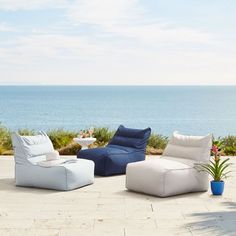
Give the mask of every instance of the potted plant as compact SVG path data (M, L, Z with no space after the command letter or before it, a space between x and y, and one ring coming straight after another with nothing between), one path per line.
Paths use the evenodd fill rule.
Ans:
M221 151L220 147L221 145L220 141L214 141L211 149L212 157L209 163L200 163L196 164L196 166L199 171L203 171L209 174L210 174L213 179L211 182L211 190L213 195L222 195L222 194L224 190L224 183L223 179L227 178L228 175L231 171L228 170L229 166L233 164L229 162L230 158L222 159L221 158Z

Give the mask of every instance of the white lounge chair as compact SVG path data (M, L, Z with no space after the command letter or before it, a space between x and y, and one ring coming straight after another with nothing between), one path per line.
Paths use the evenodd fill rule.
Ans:
M34 136L21 136L16 133L12 133L12 140L14 149L15 165L15 180L17 186L34 187L61 190L70 190L94 183L94 162L87 160L72 160L68 161L64 160L56 160L55 165L45 165L46 156L49 153L54 152L53 146L47 134L43 132L39 132L39 134ZM49 161L52 163L52 160Z
M186 136L174 132L163 154L160 158L157 157L154 159L128 164L126 171L126 185L127 189L157 196L164 197L191 192L206 191L208 190L209 183L207 174L197 171L195 167L194 168L195 163L204 162L208 162L210 158L210 150L212 143L212 139L211 135L203 136Z

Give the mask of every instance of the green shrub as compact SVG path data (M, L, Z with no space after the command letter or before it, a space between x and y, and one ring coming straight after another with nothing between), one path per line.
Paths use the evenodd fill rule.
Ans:
M72 143L68 145L59 149L58 152L59 150L60 155L76 155L77 153L81 148L82 147L78 144L76 143Z
M13 149L12 148L12 144L11 139L10 130L5 127L0 123L0 154L4 153L5 151Z
M226 147L222 150L224 150L224 154L227 156L236 156L236 146L234 147Z
M148 141L148 146L152 147L156 149L163 149L161 150L165 149L166 146L168 141L168 138L164 136L157 134L151 134L151 135Z
M70 155L74 155L80 147L78 144L73 143L73 138L78 136L78 132L74 131L70 131L62 129L54 129L47 132L47 133L53 144L55 149L58 149L62 153ZM152 134L148 141L147 154L160 154L166 146L169 139L165 136L157 134ZM10 136L11 131L0 123L0 155L8 154L12 154L12 149L11 134ZM94 130L94 137L98 140L90 147L97 147L106 145L110 141L114 134L114 131L110 130L106 127L96 127ZM223 138L220 138L216 140L214 138L214 143L220 143L222 148L223 153L226 155L236 156L236 136L230 135ZM17 131L21 135L33 135L37 133L35 130L27 129L21 129Z
M77 136L78 134L77 132L73 131L67 131L63 129L55 129L47 132L48 135L52 142L55 149L59 149L68 145L73 142L73 138Z
M4 126L0 124L0 153L1 155L5 155L9 153L13 154L12 153L12 149L13 149L12 145L11 136L11 131ZM34 135L35 133L35 131L33 130L23 129L19 129L18 132L21 135Z
M225 155L231 155L235 156L236 154L236 136L230 135L227 136L223 138L221 138L222 148Z
M221 143L225 146L236 146L236 136L230 135L227 136L222 138L221 139Z
M36 134L35 130L25 129L19 129L18 132L19 135L26 136L31 136Z
M110 141L114 134L114 131L110 131L108 128L104 127L98 128L99 127L95 128L94 129L94 136L97 140L96 142L98 146L103 146L105 145Z

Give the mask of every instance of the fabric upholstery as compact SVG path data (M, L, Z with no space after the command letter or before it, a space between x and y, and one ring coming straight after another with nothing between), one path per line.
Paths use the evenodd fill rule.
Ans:
M170 160L163 158L158 158L158 157L154 160L150 160L134 163L128 164L126 174L126 188L130 190L144 193L161 197L166 197L185 193L201 191L207 191L208 187L208 177L205 173L201 173L197 171L194 167L194 162L190 165L184 164L183 162L179 162L178 159L174 160Z
M143 130L126 128L121 125L116 132L113 138L105 148L97 148L84 150L80 150L77 155L79 158L91 160L95 163L95 174L97 175L106 176L118 174L125 174L127 164L132 162L141 161L145 159L145 152L147 141L151 133L151 129L149 128Z
M15 181L17 186L33 187L53 189L60 190L70 190L94 183L94 162L87 160L78 160L75 162L62 163L61 165L49 167L43 167L36 164L46 160L46 154L54 152L53 146L48 136L44 132L40 132L39 135L33 136L21 136L16 133L12 133L12 140L14 149L15 165Z
M168 143L168 144L163 153L164 156L172 156L182 158L191 159L197 161L208 161L209 159L209 151L211 147L212 143L212 137L211 135L203 136L191 136L178 134L178 132L174 132Z
M110 142L109 145L115 145L120 146L129 147L141 150L145 150L146 148L146 144L151 132L151 129L149 128L141 130L142 129L135 129L127 128L122 125L120 125L114 136Z
M34 162L33 158L35 158L39 161L41 155L43 161L45 157L44 155L46 154L54 151L54 149L51 141L45 132L40 131L38 135L32 136L21 136L16 133L12 133L12 140L14 148L14 154L16 163L28 163L29 161Z
M127 165L126 174L126 185L127 189L157 196L163 197L192 192L203 191L207 191L209 183L207 174L202 172L197 171L194 167L195 163L202 161L206 162L210 160L211 136L199 137L201 136L187 136L174 133L163 154L160 158L158 157L152 160L148 160L135 163L131 163Z
M46 160L48 161L52 160L56 160L60 159L60 155L58 151L56 150L55 150L52 152L44 154L46 155Z

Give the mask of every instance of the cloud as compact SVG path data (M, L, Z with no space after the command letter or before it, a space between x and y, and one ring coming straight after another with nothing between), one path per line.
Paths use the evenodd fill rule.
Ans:
M8 82L15 81L17 84L24 80L24 83L57 84L159 84L219 84L234 81L236 62L234 55L217 51L210 52L190 50L186 51L159 50L157 47L152 50L147 50L144 48L132 48L126 45L110 42L105 43L100 41L93 40L80 36L68 36L57 34L34 34L29 36L20 37L15 41L9 41L6 47L0 49L0 58L1 78Z
M79 58L82 60L89 60L91 56L95 56L102 53L102 49L86 39L80 36L68 36L60 34L33 34L26 36L20 36L16 39L4 43L4 47L0 47L0 59L5 62L15 64L28 64L43 63L49 60L75 60Z
M56 7L63 6L65 10L65 17L63 21L63 26L60 24L38 29L31 30L7 39L0 39L0 82L18 83L22 82L27 83L54 84L210 84L235 83L234 77L236 72L235 46L228 44L216 35L198 28L181 25L175 25L158 18L158 13L151 17L147 9L137 0L76 0L72 2L47 0L35 1L18 0L12 1L0 1L0 9L17 10ZM1 27L6 29L7 25Z
M70 5L68 12L69 17L77 24L81 23L85 23L99 26L104 27L122 23L127 23L127 21L133 20L143 13L143 9L138 6L138 0L117 0L113 1L107 0L75 0L74 4Z
M42 8L55 7L53 8L59 7L63 7L69 1L63 0L23 0L0 0L0 10L10 11L23 10L30 10L35 9Z
M208 33L201 30L181 26L175 27L171 24L157 18L150 17L148 10L143 7L138 0L118 0L114 1L106 0L78 0L74 2L74 4L69 6L67 13L70 20L76 25L85 24L98 28L100 34L111 36L121 37L127 39L134 40L134 42L146 43L147 44L152 43L157 46L160 43L164 44L175 43L199 43L206 44L213 41L214 38Z
M16 29L8 24L3 22L0 22L0 32L16 32Z
M142 43L148 45L158 47L165 45L169 45L170 46L179 44L182 48L184 43L199 44L208 44L213 42L214 38L213 36L200 30L196 30L185 27L176 27L174 28L170 25L164 25L157 23L151 23L149 24L135 26L123 25L125 26L110 27L109 31L121 37L127 38L136 42Z
M100 37L118 37L127 40L132 40L137 43L151 44L155 45L162 44L191 43L197 43L206 44L210 42L216 41L213 36L208 33L198 29L190 28L181 26L173 26L172 24L156 18L149 16L149 11L137 0L113 0L115 1L107 0L76 0L72 1L64 0L0 0L0 10L29 10L41 8L50 8L63 7L67 14L68 18L73 25L79 27L84 24L89 28L93 28L96 35Z

